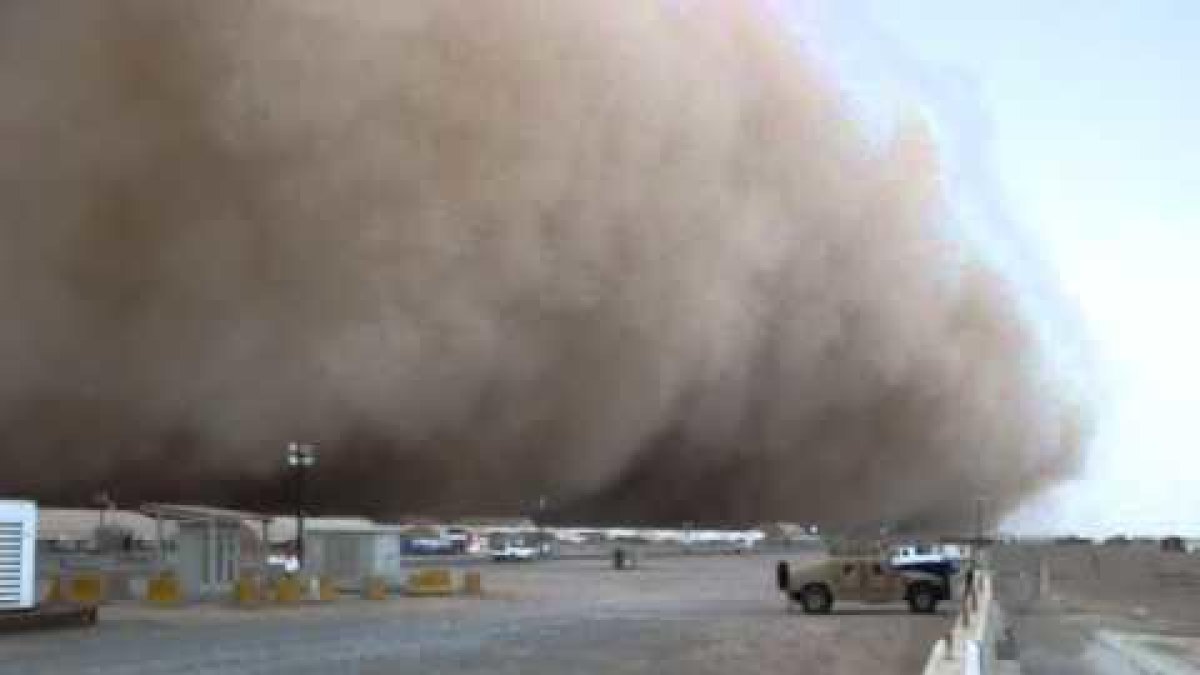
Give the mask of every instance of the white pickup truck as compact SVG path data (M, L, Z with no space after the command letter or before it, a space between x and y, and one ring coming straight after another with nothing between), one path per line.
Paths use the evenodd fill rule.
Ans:
M489 554L493 561L499 562L512 561L529 561L538 558L541 553L534 536L523 533L505 533L501 534L493 534L489 539Z

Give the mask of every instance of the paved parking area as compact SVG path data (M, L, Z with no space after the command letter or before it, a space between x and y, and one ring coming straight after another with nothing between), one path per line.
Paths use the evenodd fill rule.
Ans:
M648 560L640 570L617 572L603 559L484 566L487 598L393 599L379 604L348 598L333 605L287 609L237 610L213 605L166 610L127 605L107 607L95 629L0 636L0 674L61 673L121 674L180 673L388 673L411 672L459 674L620 673L790 673L829 674L918 672L931 641L946 627L951 609L938 616L912 616L901 608L849 608L829 616L790 615L772 585L773 556L683 556Z

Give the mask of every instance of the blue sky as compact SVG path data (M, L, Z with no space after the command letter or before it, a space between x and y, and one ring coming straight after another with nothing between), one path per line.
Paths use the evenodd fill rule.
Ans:
M1200 426L1191 422L1200 415L1200 195L1200 45L1200 3L1178 0L1093 0L975 2L959 0L820 0L796 5L798 28L838 73L849 94L870 115L882 120L915 108L933 121L944 157L947 185L960 217L985 247L1020 279L1039 319L1061 330L1048 332L1054 349L1071 343L1056 337L1079 330L1091 346L1087 369L1069 348L1065 360L1095 407L1096 434L1081 478L1040 497L1010 519L1008 527L1026 531L1184 531L1200 534ZM1077 312L1063 311L1054 287Z

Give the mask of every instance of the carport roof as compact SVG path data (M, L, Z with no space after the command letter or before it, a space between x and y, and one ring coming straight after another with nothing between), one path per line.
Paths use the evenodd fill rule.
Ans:
M258 522L270 520L272 516L258 513L207 506L148 503L141 506L140 511L149 516L171 520L192 521L214 521L228 523Z

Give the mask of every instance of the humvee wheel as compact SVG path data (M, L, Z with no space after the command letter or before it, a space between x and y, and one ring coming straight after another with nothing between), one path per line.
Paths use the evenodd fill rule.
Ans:
M907 598L910 609L913 613L935 613L938 602L938 595L936 589L930 584L926 582L916 582L909 587Z
M822 584L808 584L801 591L793 593L793 597L802 607L804 612L810 614L822 614L827 613L832 609L833 599L828 588Z

